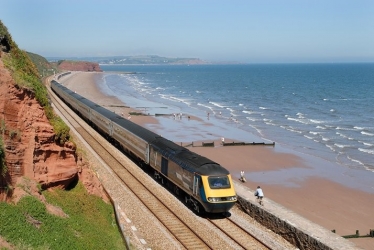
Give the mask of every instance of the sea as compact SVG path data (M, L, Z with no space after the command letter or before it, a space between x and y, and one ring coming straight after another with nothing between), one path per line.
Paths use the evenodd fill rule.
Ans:
M291 152L308 159L311 164L325 166L330 171L315 169L332 178L337 171L348 178L353 186L367 183L363 189L374 190L374 63L327 63L325 64L249 64L215 65L100 65L104 72L102 91L116 96L130 106L138 108L151 115L170 114L188 114L212 121L217 125L217 129L206 135L208 139L215 139L220 136L248 142L275 142L276 149L283 152ZM178 131L162 135L171 140L177 140ZM198 139L191 136L190 140L201 139L201 134ZM290 174L285 171L284 176ZM260 178L259 174L253 178ZM348 181L343 178L342 182Z

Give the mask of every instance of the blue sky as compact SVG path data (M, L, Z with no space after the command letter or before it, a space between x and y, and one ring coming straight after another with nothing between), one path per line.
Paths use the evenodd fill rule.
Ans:
M203 1L155 0L151 1L139 0L130 1L124 0L67 0L63 1L41 0L0 0L0 18L5 25L20 48L47 57L57 56L70 57L128 55L157 55L171 57L196 57L209 61L235 61L248 63L309 62L374 62L374 0L368 0L283 0Z

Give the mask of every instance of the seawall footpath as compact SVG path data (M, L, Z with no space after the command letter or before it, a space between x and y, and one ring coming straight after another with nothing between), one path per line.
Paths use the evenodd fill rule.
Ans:
M246 187L240 183L235 182L235 187L238 197L238 203L242 210L244 211L254 218L261 224L283 237L299 249L317 249L321 250L334 249L343 249L347 250L360 249L355 244L344 238L308 220L278 204L270 199L264 198L264 205L258 204L254 195L254 191Z

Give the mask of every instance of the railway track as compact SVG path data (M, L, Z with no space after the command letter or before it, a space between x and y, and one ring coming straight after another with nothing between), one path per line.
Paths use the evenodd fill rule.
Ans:
M237 223L228 217L227 218L217 219L208 219L210 223L211 223L234 241L241 247L244 249L272 249L272 247L265 243L260 240L242 227Z
M156 195L144 185L130 172L126 168L122 163L118 161L116 157L112 155L111 151L109 150L96 140L95 136L87 131L81 126L76 126L75 128L80 135L86 140L97 154L101 157L104 162L107 162L113 171L128 189L130 189L136 196L155 216L186 249L213 249L183 221L179 219L177 215L158 199ZM56 107L62 112L66 119L70 120L72 119L78 124L81 122L72 117L74 116L69 115L70 110L67 110L58 98L54 95L50 89L49 90L50 94Z
M120 161L112 153L111 149L102 143L102 138L92 131L87 131L87 125L82 124L82 121L53 93L51 89L47 86L52 100L54 104L71 124L75 129L92 148L111 169L122 182L125 187L131 191L170 233L182 247L189 249L271 249L246 231L231 220L227 219L209 220L221 233L226 235L231 240L223 239L217 241L205 236L200 236L199 231L194 226L190 226L188 222L179 212L172 209L159 198L159 193L149 188ZM224 236L219 237L224 239Z

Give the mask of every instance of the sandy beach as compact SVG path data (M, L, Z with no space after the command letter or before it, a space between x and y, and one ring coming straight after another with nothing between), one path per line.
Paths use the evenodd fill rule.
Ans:
M251 173L266 175L271 172L277 171L281 174L283 170L296 168L300 169L308 168L301 157L287 153L281 153L275 150L276 146L224 146L220 145L221 138L217 137L214 141L216 147L189 147L190 150L214 160L229 170L235 179L238 180L240 171L244 170L248 181L243 184L253 190L260 184L264 191L265 197L330 230L335 229L338 235L353 235L358 229L361 235L369 234L370 229L374 229L374 220L371 216L374 205L374 194L340 184L333 179L337 176L327 176L323 178L319 176L311 176L305 179L299 179L295 170L292 176L294 180L293 185L257 183L250 178ZM104 95L96 84L97 80L101 78L103 73L74 73L70 76L63 77L60 81L67 87L75 91L81 95L141 125L153 124L160 131L153 131L162 135L162 128L157 127L159 117L131 115L131 112L143 112L127 106L116 97ZM357 246L366 249L374 249L374 238L361 238L357 239L351 239ZM186 128L185 122L180 124L179 130L196 131L193 133L199 133L199 128ZM188 114L183 114L192 120L204 122L201 118L195 117ZM205 130L209 130L210 126L214 126L214 121L206 122ZM179 142L189 142L192 140L187 136ZM170 123L176 123L172 116L161 119L170 119ZM225 138L226 143L231 138Z

